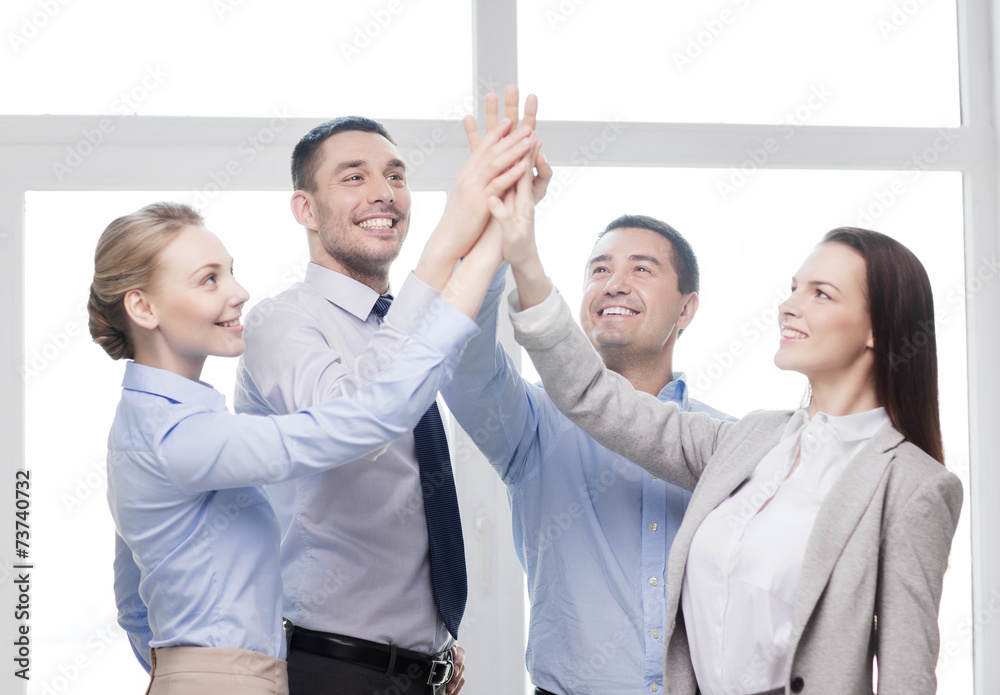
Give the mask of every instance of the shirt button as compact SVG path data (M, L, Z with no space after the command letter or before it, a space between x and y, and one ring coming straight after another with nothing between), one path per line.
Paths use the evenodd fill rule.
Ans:
M659 684L653 683L650 687L651 691L655 693L656 692L658 692L659 688Z
M820 417L820 422L825 423L827 422L827 415L823 414L821 414Z
M649 530L653 532L657 531L659 525L655 522L653 522L649 524Z
M659 639L661 633L657 630L653 630L651 633L652 638L655 639Z
M656 577L654 577L649 579L649 585L654 587L658 586L658 581Z

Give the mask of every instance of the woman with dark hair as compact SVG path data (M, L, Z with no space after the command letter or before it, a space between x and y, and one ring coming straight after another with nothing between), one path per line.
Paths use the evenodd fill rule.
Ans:
M631 387L622 377L606 369L544 273L534 243L531 205L526 176L504 201L492 200L492 213L504 229L504 252L519 287L510 300L516 339L527 349L554 403L600 443L694 493L672 547L666 572L665 689L670 694L743 695L789 693L872 694L875 658L879 693L934 694L939 638L937 619L944 572L962 501L962 484L944 466L939 422L933 302L927 274L912 252L885 234L844 227L828 233L793 277L791 295L780 307L781 338L775 364L808 376L811 392L809 405L797 411L757 411L734 423L714 420L702 413L685 413ZM621 332L640 328L646 317L638 312L599 317Z

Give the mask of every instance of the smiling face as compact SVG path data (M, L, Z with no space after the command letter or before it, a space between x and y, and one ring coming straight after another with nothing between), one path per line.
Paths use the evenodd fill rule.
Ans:
M621 228L605 233L595 245L587 268L580 317L583 329L610 369L621 372L617 365L624 361L634 364L649 364L652 359L669 369L677 330L687 327L693 317L697 304L697 295L693 293L682 294L678 289L678 279L672 263L672 245L666 238L651 230L639 228Z
M219 239L201 226L187 226L160 252L152 286L143 292L149 315L140 317L140 321L150 319L149 329L156 334L157 351L161 364L155 365L197 380L207 355L238 356L244 352L243 328L239 321L243 305L249 298L248 292L235 280L232 271L232 259Z
M814 383L826 381L843 381L851 374L869 378L873 363L873 337L866 293L866 265L862 256L848 246L838 243L825 243L813 251L793 278L791 296L779 307L781 339L774 361L779 368L801 372Z
M314 191L296 191L292 203L297 219L310 230L310 253L314 262L364 282L372 278L386 279L391 262L397 257L408 230L410 206L410 193L406 183L405 167L395 146L380 134L360 131L347 131L328 137L318 153L319 161L314 178Z

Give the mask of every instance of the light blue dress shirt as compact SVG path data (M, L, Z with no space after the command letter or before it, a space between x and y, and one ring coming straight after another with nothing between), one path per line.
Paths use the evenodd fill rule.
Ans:
M347 465L314 476L268 486L264 489L282 525L280 561L285 594L284 617L304 628L354 637L432 654L446 649L453 641L436 608L431 585L428 538L416 452L412 431L393 442L371 465ZM379 294L356 280L315 264L309 264L304 281L257 305L247 316L246 347L238 372L234 406L239 413L284 414L353 392L366 375L357 365L373 352L379 352L387 329L418 316L434 292L411 274L397 294L383 323L371 311Z
M350 398L339 398L284 418L233 415L226 410L224 397L211 387L167 371L130 362L126 366L122 396L108 440L108 497L116 528L115 588L120 622L148 671L149 647L194 646L241 648L283 659L282 590L278 558L280 525L269 503L256 486L309 475L379 452L390 442L410 431L432 402L441 383L450 376L462 348L477 329L471 320L438 298L427 309L427 318L404 344L370 356L364 372L375 380L360 387Z
M481 333L470 342L450 384L441 391L453 415L477 444L506 485L512 513L514 544L526 574L531 607L526 664L534 685L561 695L662 692L667 553L682 519L690 493L651 476L645 470L604 448L560 413L541 387L524 381L496 339L498 310L504 286L503 268L493 282L477 318ZM684 376L676 374L659 394L660 401L674 401L684 410L706 412L717 418L732 419L688 397Z

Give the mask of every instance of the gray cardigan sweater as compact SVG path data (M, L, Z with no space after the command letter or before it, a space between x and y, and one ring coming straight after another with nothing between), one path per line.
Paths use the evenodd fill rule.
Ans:
M785 692L839 695L872 695L872 656L878 657L878 695L930 695L936 692L935 668L939 649L938 610L948 555L961 509L963 493L959 479L887 424L874 435L867 446L849 465L821 507L809 539L795 607ZM680 603L680 592L692 537L702 520L749 476L753 469L777 443L792 412L753 412L734 424L699 413L683 413L634 388L624 378L606 369L561 298L552 298L527 312L512 312L516 340L527 349L555 405L599 442L665 479L694 492L668 559L665 652L665 691L672 695L698 693Z

